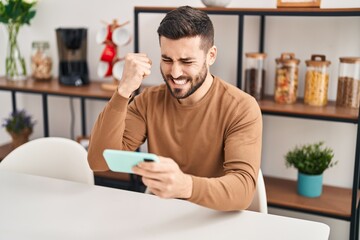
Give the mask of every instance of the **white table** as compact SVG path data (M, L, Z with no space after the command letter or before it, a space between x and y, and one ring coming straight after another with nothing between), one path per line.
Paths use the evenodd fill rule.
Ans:
M319 240L328 239L330 230L328 226L322 223L315 222L248 211L232 212L221 212L212 210L181 200L167 200L151 195L97 186L93 186L61 180L16 173L0 170L0 239L33 239L40 240L59 239L63 240L72 239L80 240L99 239L109 240L114 239L165 239L169 240L208 239L223 240L221 239L263 240L267 239L302 240L306 239Z

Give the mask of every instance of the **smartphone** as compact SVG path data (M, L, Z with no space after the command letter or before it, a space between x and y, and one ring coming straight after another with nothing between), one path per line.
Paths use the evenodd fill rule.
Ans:
M114 172L131 173L133 173L132 168L132 167L136 166L139 162L159 162L159 159L157 155L149 153L137 152L119 150L108 149L104 150L103 155L110 170Z

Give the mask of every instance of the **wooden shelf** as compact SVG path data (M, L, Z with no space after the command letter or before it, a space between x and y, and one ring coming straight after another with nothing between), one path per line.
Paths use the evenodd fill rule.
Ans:
M286 8L245 8L211 7L201 7L197 9L200 9L206 11L212 12L213 11L220 11L225 13L228 12L247 12L245 13L253 12L258 13L265 12L265 13L269 12L278 13L286 12L319 13L325 12L332 13L342 13L351 12L351 13L360 11L360 8L309 8L305 7L301 8L296 8L292 7ZM136 5L135 10L143 12L147 12L147 11L151 12L164 10L165 11L170 11L176 8L177 7L159 7L141 6L137 6Z
M317 198L309 198L300 196L297 192L297 182L295 181L272 177L264 177L267 194L268 206L278 207L293 210L298 210L303 212L314 213L341 219L349 220L351 216L351 203L352 191L351 189L329 186L323 185L323 192L321 196Z
M304 7L300 8L296 7L284 8L236 8L214 7L203 7L198 9L205 11L212 14L231 14L254 15L274 15L279 16L283 15L292 16L350 16L359 16L360 12L360 8L312 8ZM174 7L158 7L140 6L136 6L135 11L144 13L147 12L155 12L166 13L176 8Z
M275 103L272 96L267 96L264 100L258 101L259 105L261 109L264 114L276 115L287 116L302 117L307 118L328 120L332 121L336 121L356 123L358 122L358 116L359 110L350 108L338 107L334 101L329 101L327 105L323 107L319 107L307 105L303 103L303 99L298 99L297 103L291 104L281 104Z
M97 82L91 81L90 84L78 87L74 86L68 86L60 84L57 78L53 78L52 80L48 81L37 81L30 78L24 81L9 81L4 78L6 77L0 77L0 90L8 90L21 92L36 93L44 93L54 95L59 95L79 97L95 98L100 99L110 99L114 92L105 90L101 87L102 82Z

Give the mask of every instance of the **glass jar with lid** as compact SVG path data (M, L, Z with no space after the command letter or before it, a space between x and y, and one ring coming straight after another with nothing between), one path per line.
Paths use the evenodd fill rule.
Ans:
M300 60L295 58L294 53L282 53L280 58L276 58L276 66L275 87L274 98L275 102L280 103L291 104L296 102L297 96L298 83L299 67Z
M38 41L32 43L31 64L32 74L32 78L36 79L37 80L50 80L51 78L52 66L52 60L49 53L49 43L44 41Z
M311 55L311 59L306 61L307 71L306 69L305 86L304 103L309 105L316 106L323 106L327 105L328 99L328 91L329 77L328 68L331 63L330 61L327 61L325 55Z
M338 83L336 103L338 107L339 106L353 108L359 108L360 96L360 57L341 57L340 59L339 72Z
M245 81L245 92L246 92L253 96L256 100L260 100L264 98L265 78L265 64L266 54L264 53L247 53L245 54L246 58Z

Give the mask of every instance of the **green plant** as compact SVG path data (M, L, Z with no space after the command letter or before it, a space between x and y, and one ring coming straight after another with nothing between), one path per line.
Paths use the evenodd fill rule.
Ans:
M36 12L33 7L37 4L37 0L0 0L0 22L5 23L8 35L8 47L7 54L5 62L6 75L8 79L17 80L24 79L26 75L26 68L25 59L23 58L18 45L17 38L20 28L22 25L26 24L30 25L30 20L35 16Z
M324 142L319 142L317 143L304 145L299 147L296 147L285 155L286 163L286 167L293 167L297 168L299 172L310 175L318 175L323 173L326 169L331 167L337 164L337 160L335 163L333 160L334 155L332 149L323 146Z
M28 129L32 131L34 124L35 126L35 121L32 121L32 117L31 116L26 114L26 113L23 109L22 111L18 111L12 112L10 116L8 118L4 119L2 126L5 127L8 132L11 132L17 134L21 133L23 130Z
M6 24L15 24L17 25L30 24L30 20L35 16L36 12L33 8L36 4L38 0L1 0L0 3L0 22L2 22Z

